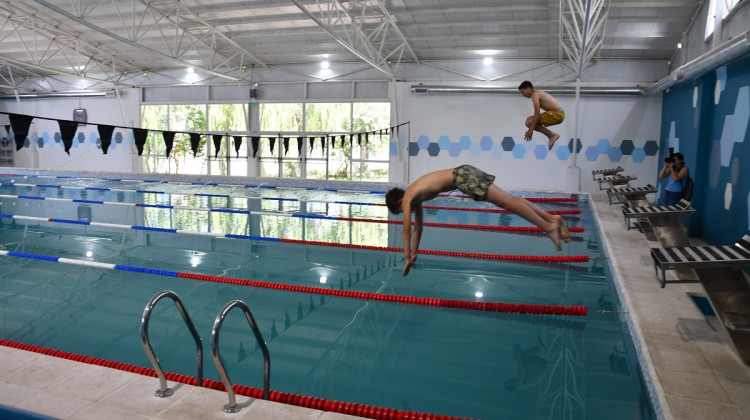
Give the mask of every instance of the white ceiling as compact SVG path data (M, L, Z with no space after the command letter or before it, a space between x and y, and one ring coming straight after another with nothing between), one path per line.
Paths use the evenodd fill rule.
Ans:
M410 81L399 72L405 66L423 63L478 59L487 54L495 59L532 59L572 61L571 71L576 72L575 60L585 63L601 59L670 60L701 3L696 0L370 0L359 1L317 0L4 0L0 5L0 86L4 90L20 88L27 78L83 77L112 84L133 83L137 75L145 84L144 72L156 73L193 66L196 70L227 80L249 81L251 71L321 61L359 63L379 70L384 78Z

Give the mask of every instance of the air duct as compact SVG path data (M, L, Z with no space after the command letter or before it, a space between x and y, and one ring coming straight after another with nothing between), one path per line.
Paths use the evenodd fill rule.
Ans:
M468 93L519 94L518 88L500 87L454 86L425 85L415 85L411 86L411 93L420 95L431 94L457 94ZM645 92L639 88L598 87L597 87L590 88L580 88L580 95L641 95ZM541 89L552 94L561 95L575 95L576 91L575 87L538 87Z
M18 95L6 93L0 93L0 100L10 99L14 100L19 99L36 99L53 98L76 97L105 97L112 98L116 96L116 93L114 89L108 90L92 90L72 91L50 92L44 92L18 93Z
M709 71L721 66L741 56L750 51L750 31L748 31L738 36L721 44L714 49L703 54L691 61L681 66L664 78L655 83L644 91L648 95L656 94L684 80L688 80L702 75Z

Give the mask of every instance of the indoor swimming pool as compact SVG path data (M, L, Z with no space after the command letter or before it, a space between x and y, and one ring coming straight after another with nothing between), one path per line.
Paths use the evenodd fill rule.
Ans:
M204 378L220 380L208 349L214 319L227 302L240 299L249 306L271 354L271 390L319 398L439 415L486 419L650 419L655 417L591 206L586 196L511 191L536 201L541 208L562 215L574 238L559 253L547 236L528 229L530 223L487 204L449 193L425 204L425 228L416 267L403 278L402 226L383 204L384 185L301 182L297 185L197 183L5 174L0 177L0 259L0 339L151 368L140 340L140 322L146 303L161 290L172 290L180 297L204 344ZM172 302L160 302L152 312L149 330L152 345L164 371L196 376L195 343ZM258 388L263 386L263 356L246 321L239 311L229 313L221 329L221 357L233 383ZM587 307L586 316L522 314L418 304L431 300ZM394 296L427 300L378 301L375 296ZM251 280L258 284L219 282L216 278Z

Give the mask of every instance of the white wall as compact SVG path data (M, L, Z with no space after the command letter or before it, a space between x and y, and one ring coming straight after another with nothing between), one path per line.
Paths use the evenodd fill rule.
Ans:
M397 147L392 147L391 181L399 183L409 183L425 173L462 164L472 164L497 176L496 184L509 188L559 190L568 190L565 177L573 175L567 168L572 162L572 155L559 148L567 148L575 132L575 96L557 96L566 111L566 119L561 125L550 127L561 136L550 154L546 152L547 138L536 132L531 142L524 142L525 120L533 111L531 101L518 94L462 93L417 95L410 92L411 83L401 83L396 87L397 122L411 122L408 142L403 136ZM658 145L661 109L661 94L652 97L636 96L581 96L578 129L583 148L576 159L580 172L580 191L598 192L598 184L591 179L591 170L622 166L625 174L637 175L639 180L630 185L655 184L658 164L657 155L645 156L644 146L649 139ZM612 148L619 149L624 140L631 140L636 154L619 154ZM502 149L502 141L507 137L512 138L516 153ZM433 143L433 151L438 151L435 157L422 147L417 147L421 140L422 144Z
M128 129L116 129L106 156L96 143L99 136L96 125L79 125L69 155L65 153L62 142L56 140L60 130L57 121L38 118L34 118L29 130L28 145L14 154L15 167L51 170L77 170L131 173L140 170L140 162L132 137L132 131ZM73 109L86 108L89 123L106 124L124 127L140 126L139 103L139 89L125 89L120 91L120 98L114 97L48 98L41 99L7 100L0 101L0 110L40 117L64 120L73 120ZM7 125L7 116L2 115L5 121ZM121 143L116 142L116 138L121 138Z

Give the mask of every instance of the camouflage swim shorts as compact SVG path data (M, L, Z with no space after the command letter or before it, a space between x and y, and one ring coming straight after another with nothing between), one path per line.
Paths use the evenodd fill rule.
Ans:
M494 175L490 175L470 165L463 165L453 169L453 180L456 187L463 192L469 195L475 200L481 201L485 199L487 191L494 181L495 177Z

